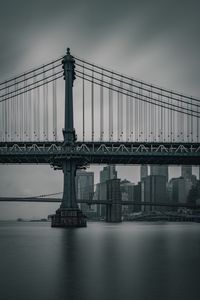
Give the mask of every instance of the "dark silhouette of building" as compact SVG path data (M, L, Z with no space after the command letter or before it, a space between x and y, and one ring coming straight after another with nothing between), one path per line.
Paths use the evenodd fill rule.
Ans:
M160 175L150 175L143 179L143 181L141 183L141 205L142 203L143 202L148 202L152 203L161 202L166 202L166 176ZM161 208L157 208L154 206L148 205L146 206L142 206L142 210L146 211L157 210L161 210Z
M121 222L122 220L122 214L121 199L120 180L121 179L110 179L112 180L107 180L106 184L107 186L107 200L112 202L113 203L106 206L106 221L109 222Z
M181 177L185 178L183 179L191 180L192 176L192 166L190 165L182 165L181 168Z
M166 178L166 184L168 181L168 176L169 178L168 171L168 165L151 165L150 168L150 175L156 175L165 176Z
M141 181L148 176L148 165L141 165L140 168L140 179Z

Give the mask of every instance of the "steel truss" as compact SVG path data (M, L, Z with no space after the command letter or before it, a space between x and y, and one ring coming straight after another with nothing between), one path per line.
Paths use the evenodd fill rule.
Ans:
M50 164L54 166L60 166L61 161L73 158L77 160L77 163L81 165L92 164L110 164L108 163L117 164L185 164L200 165L200 143L150 143L114 142L76 142L71 146L69 147L61 141L57 142L4 142L0 143L0 164L16 164L20 163L25 164L36 164L40 163L45 164Z

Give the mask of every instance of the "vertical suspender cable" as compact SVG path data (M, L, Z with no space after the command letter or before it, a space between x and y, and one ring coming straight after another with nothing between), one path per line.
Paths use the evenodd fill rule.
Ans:
M7 141L7 129L8 131L7 126L8 117L7 112L7 102L9 101L5 101L5 141ZM8 88L6 88L6 94L8 92Z
M83 141L85 141L85 86L84 71L84 64L83 67L83 72L82 87L82 94L83 100L82 98L83 102L83 128L82 126L83 132Z
M150 111L150 127L151 125L150 140L152 143L153 139L153 129L154 131L153 124L153 104L150 104L150 109L149 107ZM150 93L151 101L152 99L152 87L151 85Z
M160 112L161 126L160 130L161 128L160 135L160 141L163 142L163 120L164 122L163 113L163 107L161 107ZM162 106L162 89L161 91L160 100Z
M43 139L46 140L46 119L45 121L46 117L46 94L45 79L45 71L43 66Z
M143 119L144 133L144 141L147 141L147 127L148 121L147 116L148 118L147 111L147 104L145 101L143 104L144 109L143 112Z
M18 110L19 102L19 97L20 96L16 95L16 99L14 107L15 121L15 140L17 141L19 138L19 131L18 127L19 128L18 124L19 114L19 108ZM18 85L16 82L16 90L18 89ZM17 95L17 92L16 93Z
M135 140L137 143L138 139L138 96L135 100Z
M40 138L40 87L37 88L36 101L36 114L37 130L37 139L39 142Z
M133 98L130 98L130 140L133 141L133 119L135 115L133 109L133 100L134 102ZM132 90L132 86L131 83L129 88L131 92L133 89Z
M23 94L21 94L20 97L20 141L22 141L23 137L22 138L23 126Z
M49 112L48 114L49 110L49 106L48 95L48 90L49 86L50 85L46 84L46 139L48 142L49 138L49 123L48 125L49 121Z
M37 127L36 129L37 123L37 115L36 100L36 89L34 89L33 92L33 121L34 125L33 126L34 134L33 139L36 140L37 134ZM36 78L35 73L35 72L34 73L34 77L33 82L35 87Z
M126 141L129 141L130 137L130 98L127 92L126 101Z
M120 93L118 89L117 96L117 116L118 114L117 123L117 138L119 142L120 140L120 128L121 130L120 125Z
M149 143L151 140L151 107L150 103L147 103L148 117L148 134L147 139ZM149 90L149 98L151 101L151 93Z
M24 105L24 139L27 140L27 97L28 95L26 89L27 91L27 81L24 77L25 96Z
M103 137L104 133L103 124L104 120L103 116L104 112L103 105L103 70L102 73L101 81L100 90L100 141L103 141Z
M172 130L173 126L172 122L173 124L172 115L172 111L171 108L169 114L170 112L170 120L169 124L170 128L170 140L168 141L172 142ZM170 96L170 107L172 107L172 100Z
M176 125L176 136L175 137L177 142L181 141L180 140L180 125L181 127L180 120L180 113L178 112L176 112L176 122L177 120ZM178 102L179 108L180 111L181 109L180 104L182 103Z
M14 127L13 120L14 116L13 107L15 100L15 96L14 99L11 100L10 107L11 105L10 110L10 127L11 125L10 132L10 140L13 141L13 135ZM14 85L14 89L16 88ZM15 85L15 80L14 83Z
M193 128L194 130L193 125L193 118L191 115L191 142L193 142L193 135L194 131ZM191 102L190 103L191 105L190 106L192 111L193 106L192 108L192 96L191 98Z
M123 132L124 134L123 130L124 132L123 127L123 94L120 93L120 103L121 109L120 107L121 117L121 133L120 131L121 141L123 138ZM122 76L120 86L122 90L123 88L123 78Z
M29 139L31 142L32 138L32 93L31 91L27 92L29 93L29 97L28 95L29 100L28 105L29 103L28 107L29 111Z
M139 135L139 141L142 141L143 130L142 115L142 82L141 85L139 89L139 123L138 121L139 125L139 131L138 129Z
M18 124L17 123L18 139L20 142L21 138L21 95L18 96L17 111L17 122ZM19 87L20 89L20 85L19 83Z
M190 132L190 128L189 127L190 123L189 114L187 116L187 142L189 142ZM189 109L189 101L187 104L187 109Z
M10 111L10 102L12 101L8 100L7 103L7 108L8 114L7 112L8 120L8 125L7 123L8 129L8 141L10 141L10 128L11 130L10 126L11 128L10 124L11 120ZM9 87L7 91L9 94Z
M56 80L53 80L53 138L56 142L57 138L57 85ZM53 67L53 74L55 73L55 69Z
M112 141L113 139L113 92L111 88L112 88L113 80L112 75L111 78L110 82L109 97L109 141Z
M92 70L92 74L91 89L91 129L92 137L92 141L94 141L94 83L93 79L94 75L93 73L94 73Z
M197 141L199 144L199 117L195 118L197 119L196 120L197 126ZM199 107L197 107L197 112L198 116L199 116Z
M5 141L4 136L5 129L4 122L5 124L5 120L4 115L5 117L4 111L5 103L4 100L1 104L2 114L2 120L1 118L2 122L2 141Z
M179 113L180 117L180 141L184 141L184 136L183 138L184 134L184 114L183 113ZM180 96L181 109L180 109L182 112L183 105L182 100L182 96Z
M3 131L2 133L3 127L2 120L3 120L2 105L3 104L1 101L0 106L0 141L2 142L3 141L2 137L3 137L2 135Z

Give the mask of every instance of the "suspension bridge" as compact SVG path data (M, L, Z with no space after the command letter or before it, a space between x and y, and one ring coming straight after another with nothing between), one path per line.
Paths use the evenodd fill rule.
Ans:
M52 218L52 226L64 227L73 226L86 226L86 218L78 208L75 190L75 180L76 170L92 163L105 164L178 164L200 165L200 159L200 100L192 96L163 88L117 72L75 56L71 55L68 47L66 55L0 83L0 163L9 164L49 164L55 169L62 169L64 174L64 183L63 196L60 207Z

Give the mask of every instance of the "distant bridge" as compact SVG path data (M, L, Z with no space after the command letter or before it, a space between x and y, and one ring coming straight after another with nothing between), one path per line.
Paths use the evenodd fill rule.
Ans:
M85 203L89 205L89 206L98 204L105 205L119 204L124 205L130 205L153 206L164 207L181 208L196 209L200 209L200 205L196 205L187 203L177 203L157 202L158 203L152 202L143 202L125 201L120 201L116 202L105 200L97 200L77 199L77 203ZM0 197L0 202L24 202L31 203L33 202L38 203L59 203L63 200L61 198L57 198L33 197Z

